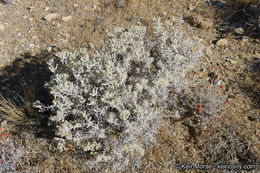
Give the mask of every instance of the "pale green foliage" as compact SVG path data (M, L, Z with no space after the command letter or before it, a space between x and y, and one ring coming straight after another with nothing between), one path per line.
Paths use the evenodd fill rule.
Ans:
M156 136L157 130L162 124L162 118L169 115L164 113L164 109L171 107L178 109L176 103L177 99L177 93L181 92L185 87L185 81L186 73L195 66L199 65L201 56L205 55L204 48L199 39L191 38L183 32L182 26L175 26L169 21L165 21L163 26L159 20L154 20L154 37L146 35L147 28L143 26L134 26L127 30L120 28L115 28L115 34L110 34L105 46L101 50L97 50L90 44L88 48L73 52L64 51L57 54L58 59L49 61L49 68L54 74L51 80L46 86L50 89L51 93L54 97L53 104L49 107L38 104L35 106L42 109L51 108L55 114L49 119L57 125L57 138L59 150L65 150L65 144L68 142L74 142L79 148L96 156L92 161L85 163L91 166L98 168L100 162L106 162L106 164L112 166L113 170L119 170L124 169L128 165L130 157L134 159L135 166L139 165L144 154L144 145L148 145L156 142Z

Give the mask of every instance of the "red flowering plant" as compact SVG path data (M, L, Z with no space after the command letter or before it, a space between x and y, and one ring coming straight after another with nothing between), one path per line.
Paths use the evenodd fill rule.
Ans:
M191 82L191 88L188 90L193 93L193 98L191 106L195 115L199 118L201 119L204 124L210 124L219 122L219 117L222 106L226 104L227 95L226 91L226 87L221 79L217 79L217 75L213 72L210 72L208 78L204 78L195 80ZM220 71L222 70L222 66L219 70Z
M192 112L201 120L202 124L211 126L218 123L220 119L220 112L223 106L227 104L227 98L228 94L227 92L228 90L225 85L223 78L223 67L221 66L214 70L217 72L213 72L211 68L209 68L205 71L207 76L205 78L205 73L191 72L189 78L191 79L189 82L188 88L186 88L185 92L187 95L188 101L184 101L187 108L188 106Z

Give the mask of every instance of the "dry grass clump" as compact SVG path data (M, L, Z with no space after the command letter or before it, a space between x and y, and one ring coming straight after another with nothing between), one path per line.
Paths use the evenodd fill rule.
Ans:
M32 118L30 117L26 107L26 104L24 108L17 106L13 101L2 96L0 96L0 115L1 119L6 120L12 127L13 130L17 127L32 125L33 123Z

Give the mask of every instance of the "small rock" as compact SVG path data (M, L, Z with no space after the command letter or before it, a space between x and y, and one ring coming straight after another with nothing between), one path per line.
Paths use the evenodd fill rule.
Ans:
M215 6L219 8L225 7L224 6L224 4L222 2L218 1L216 3L215 1Z
M242 39L243 42L246 42L250 39L246 36L243 36Z
M52 50L52 46L48 46L47 49L48 52L51 52Z
M188 10L193 11L195 8L191 3L188 7Z
M68 22L68 21L72 19L72 16L65 16L67 17L62 17L62 21Z
M5 28L6 27L2 24L0 24L0 29L2 32Z
M26 20L28 17L27 15L24 15L23 18L24 19Z
M31 43L29 43L29 47L32 48L34 48L35 45Z
M45 7L45 11L48 11L49 9L49 7Z
M116 8L121 8L125 7L126 4L126 0L116 0L115 5Z
M226 39L219 39L216 43L217 46L224 46L228 44L228 40Z
M212 20L208 18L204 18L200 15L195 16L193 18L193 15L190 19L191 24L192 24L197 27L210 28L213 26L213 22Z
M235 31L236 34L238 34L242 35L244 32L243 28L239 27L241 28L236 28Z
M44 20L50 21L54 19L56 19L60 16L59 15L58 13L53 13L49 14L43 17Z
M38 37L35 35L33 35L32 38L34 40L36 40Z

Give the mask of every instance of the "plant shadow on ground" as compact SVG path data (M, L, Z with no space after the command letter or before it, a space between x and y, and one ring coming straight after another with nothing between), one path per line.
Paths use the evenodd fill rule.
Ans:
M240 39L244 36L247 36L256 39L260 39L260 4L255 3L246 5L241 3L239 3L236 1L227 1L227 4L226 4L224 9L220 12L220 16L223 20L223 23L219 24L217 28L219 32L221 37L224 37L230 33L234 34L236 39Z
M247 73L250 79L251 79L252 83L247 83L242 80L239 82L239 86L240 90L248 96L252 101L252 108L248 111L256 109L254 110L256 110L260 109L260 104L259 106L260 100L260 59L256 57L255 57L250 61L246 59L245 58L244 62L248 67L244 72L246 75ZM251 117L251 116L247 118L251 121L256 121L258 119L259 123L260 121L259 117L256 116L255 114L256 118ZM242 79L244 79L243 77Z
M50 127L48 124L48 119L51 112L38 113L36 109L32 106L33 102L37 100L41 101L44 105L50 105L53 99L46 88L44 88L44 84L49 81L52 73L48 70L46 62L52 56L54 52L50 52L43 50L38 54L34 56L27 52L21 55L21 58L16 59L12 64L4 68L0 77L0 94L4 97L9 99L12 101L25 112L25 115L28 116L28 121L34 121L36 125L25 127L21 126L20 128L33 130L33 131L37 137L44 137L51 140L54 136L54 127ZM19 124L16 125L19 126Z
M16 128L10 130L12 138L18 146L24 146L25 158L19 161L20 166L18 167L18 171L25 172L83 172L84 167L78 161L81 156L81 153L70 150L65 152L59 152L55 146L54 141L56 127L53 125L49 125L48 123L51 112L47 111L43 113L39 113L32 105L34 101L38 100L45 105L51 105L53 98L49 92L44 86L45 83L49 82L52 74L48 69L47 62L49 58L55 58L55 52L61 50L54 48L49 52L44 50L34 56L29 53L25 53L15 60L12 64L1 69L0 80L0 95L14 102L17 106L23 110L29 121L37 122L32 125L29 122L28 125L19 125L18 123ZM27 157L27 153L29 153L30 157Z

